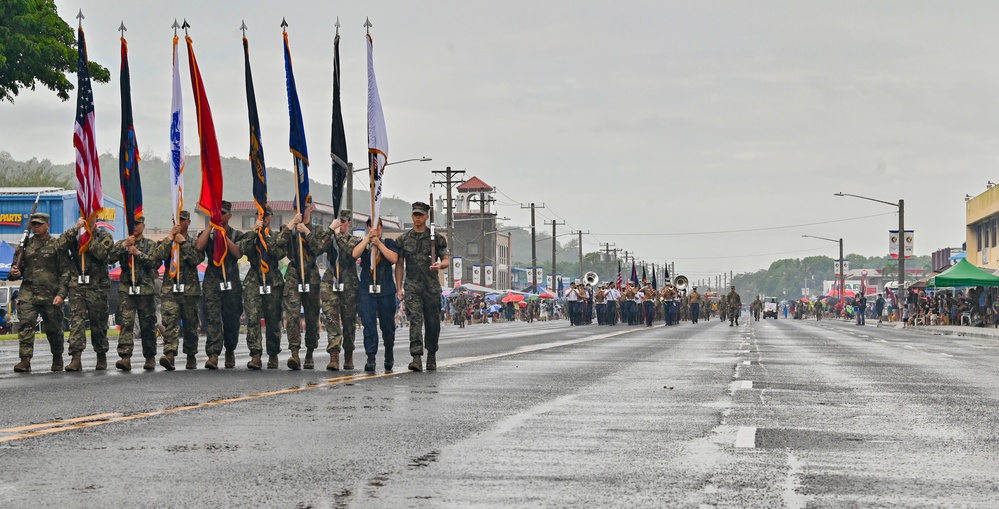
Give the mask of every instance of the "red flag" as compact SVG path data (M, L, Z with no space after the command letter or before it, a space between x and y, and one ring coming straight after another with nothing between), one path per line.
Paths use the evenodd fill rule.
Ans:
M86 46L83 29L78 28L78 90L77 113L74 129L74 144L76 155L77 199L82 217L88 219L88 224L80 237L80 254L86 253L92 236L89 227L89 219L99 213L102 207L103 197L98 155L96 148L94 129L95 119L93 95L87 61Z
M214 237L213 260L214 265L221 267L227 254L226 231L222 225L221 208L223 185L223 177L217 140L210 108L194 52L192 39L188 36L186 40L188 49L189 63L197 116L201 155L202 185L198 207L210 217L210 226L216 230Z

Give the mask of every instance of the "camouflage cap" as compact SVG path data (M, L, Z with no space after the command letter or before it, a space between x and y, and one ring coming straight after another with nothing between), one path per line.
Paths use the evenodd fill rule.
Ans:
M429 213L430 207L429 205L423 202L414 202L412 206L412 214L426 215Z
M183 211L180 211L178 216L180 221L181 220L191 220L191 216L190 212L186 210L181 210Z
M145 222L145 217L143 216L138 216L134 218L134 223L139 224L144 224Z
M351 220L352 215L352 211L348 209L342 209L339 214L339 218L341 222L346 222Z
M269 216L273 216L273 212L271 207L269 206L271 205L265 205L263 208L264 213L264 217Z
M40 212L36 212L30 216L30 223L50 223L50 216L48 213Z
M226 201L222 200L224 201L221 201L221 212L224 214L230 213L232 208L232 204L230 202Z

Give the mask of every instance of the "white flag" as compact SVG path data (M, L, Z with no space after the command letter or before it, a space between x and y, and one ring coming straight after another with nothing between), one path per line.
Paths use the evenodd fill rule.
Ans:
M369 163L372 176L373 196L372 225L377 225L380 217L380 201L382 194L382 178L388 155L388 145L386 127L381 103L377 86L373 60L373 45L371 36L366 34L367 48L368 78L368 100L367 115Z
M178 54L178 37L174 35L173 44L173 72L170 135L171 159L171 183L172 213L174 225L179 223L179 213L183 208L183 173L185 161L183 137L183 104ZM179 272L179 246L174 244L171 258L170 275L176 277Z

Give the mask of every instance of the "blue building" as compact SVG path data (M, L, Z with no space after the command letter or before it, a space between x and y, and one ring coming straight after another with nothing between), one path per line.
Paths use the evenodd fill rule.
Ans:
M80 216L75 190L65 190L57 188L0 188L0 240L4 240L13 245L18 245L24 233L35 198L40 195L37 211L48 213L51 218L50 233L58 235L74 224ZM121 240L127 236L123 205L120 201L104 196L104 209L98 217L97 225L108 230L116 241Z

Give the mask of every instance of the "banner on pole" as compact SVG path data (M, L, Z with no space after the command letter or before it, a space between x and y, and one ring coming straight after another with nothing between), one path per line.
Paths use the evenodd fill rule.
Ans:
M493 265L485 265L485 287L491 287L493 283Z
M472 271L472 283L481 285L481 266L478 264L473 264Z
M454 280L456 286L461 284L462 277L463 273L462 266L462 257L453 257L452 260L452 270L454 274Z
M891 257L897 259L899 250L899 237L898 230L889 230L889 253ZM907 260L913 256L913 230L905 230L904 239L904 255Z

